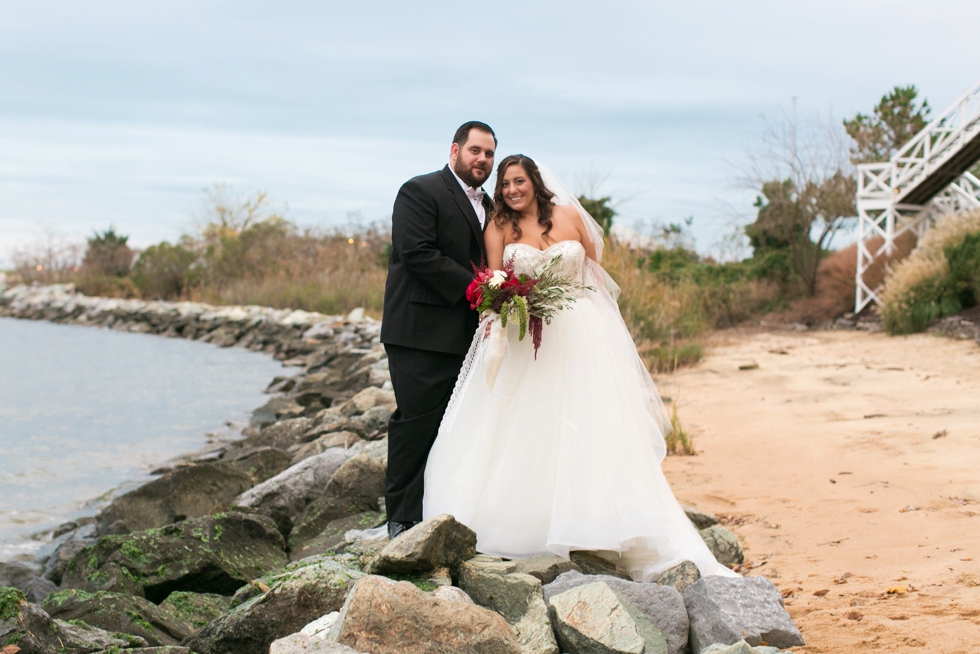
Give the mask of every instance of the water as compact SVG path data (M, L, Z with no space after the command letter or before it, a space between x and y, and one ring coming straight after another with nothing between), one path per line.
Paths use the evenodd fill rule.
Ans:
M0 318L0 561L30 553L41 544L25 536L94 510L92 501L123 485L149 478L148 472L171 458L206 446L208 432L227 430L226 421L245 423L251 410L267 401L262 389L282 370L280 364L267 356L237 348L223 349L207 344L155 336Z

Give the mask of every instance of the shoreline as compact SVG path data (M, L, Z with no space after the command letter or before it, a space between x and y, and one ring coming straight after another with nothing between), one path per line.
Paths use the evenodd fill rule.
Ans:
M313 415L325 408L326 397L296 407L282 401L286 393L297 385L311 368L323 363L324 358L352 352L370 356L374 363L385 358L376 356L381 322L362 315L364 311L356 310L347 315L328 315L304 311L251 306L215 306L202 303L130 300L86 296L75 291L73 284L56 284L44 286L17 286L0 290L0 318L89 327L199 341L222 347L241 347L268 355L286 367L297 367L298 373L276 375L263 390L270 398L264 405L252 408L236 419L222 418L224 428L201 435L207 441L203 447L154 463L145 478L129 480L94 497L82 501L82 508L70 513L66 523L19 537L39 542L31 556L42 560L65 540L64 536L94 523L98 514L118 498L143 487L166 474L188 466L221 459L245 439L272 421ZM364 386L384 387L388 379L386 369L370 371ZM353 388L335 393L333 399L343 400L355 394ZM26 552L9 560L22 560Z

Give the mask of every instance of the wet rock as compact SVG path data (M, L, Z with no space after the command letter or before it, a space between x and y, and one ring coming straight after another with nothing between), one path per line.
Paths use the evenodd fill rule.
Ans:
M736 537L732 532L720 526L716 525L699 531L700 535L720 564L730 566L744 562L744 555Z
M772 582L763 577L732 578L708 575L685 590L684 600L691 623L690 636L692 651L700 651L710 645L717 643L732 645L743 639L754 646L764 641L767 645L782 648L804 645L801 634L786 611L780 594Z
M201 629L185 643L194 651L203 654L266 654L273 641L297 632L310 622L342 607L349 591L363 574L328 557L314 557L292 564L279 573L265 577L254 585L260 592L239 604Z
M714 525L718 524L718 519L714 514L686 505L682 505L683 510L688 518L695 526L699 530L708 528Z
M591 551L572 551L570 554L570 559L582 573L589 574L611 576L629 580L629 576L619 571L616 564L606 559Z
M231 609L231 598L217 594L174 591L158 607L189 626L192 631L196 631Z
M74 654L86 654L100 651L113 647L120 648L146 646L147 642L135 636L111 634L104 630L81 623L73 624L51 618L44 610L28 602L21 592L13 588L0 587L0 642L17 646L22 654L53 654L63 652Z
M463 562L476 556L476 533L447 514L442 514L418 524L387 544L377 557L371 562L367 571L373 574L380 574L426 572L439 568L446 567L455 573Z
M10 587L23 591L26 586L40 575L40 569L27 563L15 561L9 562L0 562L0 587Z
M457 601L448 601L425 593L410 583L377 576L368 576L358 581L345 602L339 618L326 638L369 654L440 654L446 652L466 652L470 654L519 654L521 650L516 637L502 617L494 612L475 605Z
M614 592L624 598L634 607L643 613L650 622L660 630L667 642L667 651L671 654L681 654L686 651L688 640L689 622L685 605L681 594L671 587L623 580L615 577L596 575L584 575L573 570L562 574L554 582L543 587L543 592L546 603L555 596L574 588L598 582L604 583Z
M202 464L178 469L117 498L100 515L99 522L106 527L117 521L123 521L129 531L140 531L211 514L229 505L238 495L285 469L289 462L288 458L283 452L270 448L264 448L233 461Z
M348 449L334 448L300 462L288 468L279 474L243 493L233 500L235 505L257 508L282 508L292 515L298 515L316 498L322 494L332 475L348 460L360 452L358 447Z
M61 586L95 592L102 590L143 596L155 603L161 602L175 590L230 595L245 583L271 570L281 568L286 563L285 546L282 536L268 517L228 513L185 521L159 529L143 531L121 536L106 536L77 554L68 567Z
M348 531L369 529L377 526L385 522L386 517L384 513L376 511L368 511L333 520L327 523L320 533L308 541L302 542L295 540L291 542L290 558L294 560L324 553L334 549L345 542L345 536ZM297 532L297 536L304 533L306 529L302 528Z
M552 621L562 651L584 654L668 654L667 642L660 630L641 612L602 581L576 587L551 597L548 603Z
M542 593L540 579L518 571L515 563L505 562L497 557L477 556L462 564L459 570L459 585L476 604L495 611L504 617L516 635L523 653L555 654L559 653Z
M75 590L65 590L53 594L47 598L42 607L51 617L66 621L80 620L90 625L112 632L125 633L142 638L152 646L179 645L183 639L190 635L191 631L185 623L143 598L107 592L91 593Z
M686 588L697 581L701 578L700 572L695 563L689 561L685 561L661 573L655 581L656 584L663 586L669 586L674 588L683 595Z
M554 581L558 575L572 570L581 572L577 565L568 559L553 555L542 555L524 559L519 559L514 561L516 572L528 574L540 580L542 584L548 584Z
M40 605L49 594L59 591L59 586L48 580L43 578L36 578L27 583L23 590L24 594L31 603Z

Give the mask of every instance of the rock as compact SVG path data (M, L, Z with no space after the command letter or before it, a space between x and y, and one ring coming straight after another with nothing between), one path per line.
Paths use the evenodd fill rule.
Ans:
M516 635L522 652L526 654L559 654L548 613L542 593L540 580L528 574L516 571L516 564L494 557L478 556L462 564L459 570L459 586L476 604L495 611L504 617Z
M31 603L40 605L47 596L59 590L59 586L48 580L43 578L38 578L32 580L26 584L23 590L24 594Z
M699 654L780 654L779 648L766 646L751 647L744 639L732 645L728 645L717 643L706 648Z
M476 533L447 514L442 514L418 524L387 544L377 557L369 565L368 572L372 574L402 574L418 572L428 572L437 568L446 567L455 572L463 562L474 557L476 553Z
M303 415L304 407L298 403L291 399L283 397L273 397L263 406L253 411L251 423L263 427L270 425L278 421L293 419Z
M692 585L685 591L684 600L691 623L690 634L692 651L699 651L714 643L733 644L743 639L750 644L757 645L763 640L767 645L784 648L804 645L803 638L784 607L780 593L772 583L764 577L734 578L708 575Z
M515 560L516 572L528 574L540 580L542 584L549 584L554 581L557 576L568 571L576 571L581 572L577 565L568 559L553 555L542 555L524 559Z
M102 590L135 594L158 604L176 590L230 595L247 582L269 571L281 568L286 563L285 546L282 536L268 517L228 513L185 521L162 528L120 536L106 536L77 554L68 567L61 586L95 592Z
M303 460L321 453L331 448L335 447L348 448L361 440L360 436L354 432L341 430L334 432L326 433L310 442L296 445L290 447L288 452L291 457L292 464L296 464Z
M663 586L669 586L674 588L683 595L686 588L697 581L701 578L700 572L696 565L690 561L685 561L661 573L655 581L656 584Z
M286 469L289 463L289 457L279 450L267 447L249 452L235 459L180 468L164 475L114 500L99 516L103 536L109 532L109 525L122 521L126 526L126 531L140 531L211 514L228 505L242 492Z
M573 571L561 574L554 582L542 588L546 603L555 596L577 587L598 582L603 582L616 593L623 597L634 607L642 612L660 631L666 639L669 654L681 654L686 651L688 640L689 622L684 601L680 593L668 586L659 586L655 584L632 582L609 576L586 575Z
M208 593L197 593L181 591L174 591L158 607L190 626L192 631L196 631L218 617L231 609L231 598L220 595Z
M273 423L266 426L256 435L248 437L241 442L243 447L270 447L285 450L292 446L303 442L306 434L314 424L310 418L300 417Z
M291 541L290 558L294 560L325 553L336 548L345 542L346 533L351 530L362 530L375 527L385 522L386 517L384 513L376 511L368 511L329 521L321 532L310 540L302 543L298 539ZM305 533L305 527L301 527L297 534Z
M190 635L191 631L185 623L145 599L130 595L102 592L92 594L76 590L65 590L52 594L41 607L52 617L66 621L81 620L87 624L111 632L121 632L142 638L152 646L179 645L183 639Z
M118 650L104 650L99 654L193 654L190 649L180 646L162 646L158 647L144 647L128 649L121 651Z
M255 584L261 592L242 602L201 629L184 644L200 654L267 654L271 642L299 631L310 622L342 607L349 591L363 574L328 557L312 557L286 567L283 571L263 578L263 582Z
M327 636L327 640L337 642L370 654L441 654L445 652L465 652L469 654L519 654L521 650L514 634L501 616L485 608L459 601L448 601L425 593L410 583L369 575L356 583L343 606L340 617Z
M325 638L330 629L340 617L339 611L334 611L319 618L307 624L300 632L305 635L321 639Z
M104 630L81 623L72 624L52 618L38 606L28 603L22 592L12 588L0 587L0 642L18 647L23 654L54 654L62 652L74 654L84 654L101 651L112 647L121 648L147 646L146 641L134 636L110 634Z
M331 523L358 515L362 515L366 513L379 513L378 500L370 501L363 498L348 498L324 494L310 505L297 520L296 525L290 536L290 547L298 553L325 531ZM353 529L364 528L363 527L353 527Z
M619 571L615 563L599 556L595 552L589 551L572 551L570 554L570 559L582 573L597 575L606 575L629 580L629 576Z
M385 492L385 485L386 465L375 459L363 454L359 454L346 461L334 474L330 479L325 489L325 493L339 497L353 498L367 502L372 502L376 505Z
M41 571L36 567L23 562L12 561L10 562L0 562L0 587L8 587L17 589L23 591L27 584L37 578Z
M687 505L682 505L685 514L698 530L706 529L714 525L718 524L718 520L715 515L709 512L700 510Z
M642 613L603 582L595 582L570 589L549 599L549 609L558 641L564 651L579 654L666 654L668 650L667 642L660 630Z
M349 429L371 440L378 438L381 434L386 433L390 417L393 412L393 407L375 407L367 411L363 414L349 419L347 425Z
M347 401L342 408L342 415L350 416L362 414L373 408L380 407L390 408L389 414L393 411L396 403L395 396L392 391L385 391L375 387L369 387L360 391Z
M332 475L349 459L360 452L357 447L347 449L333 448L290 467L279 474L243 493L233 500L236 505L257 508L281 508L293 515L298 515L316 498L322 494Z
M720 526L716 525L699 531L701 536L719 563L726 566L730 566L744 562L744 555L736 537L732 532Z
M362 654L341 644L314 638L300 632L275 641L270 645L269 654Z
M458 602L468 604L474 604L473 600L469 596L466 592L459 588L450 585L440 586L431 593L432 597L449 602Z

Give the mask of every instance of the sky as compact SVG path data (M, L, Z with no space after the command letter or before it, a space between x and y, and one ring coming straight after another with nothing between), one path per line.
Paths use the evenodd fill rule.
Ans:
M201 210L205 189L220 182L245 192L262 190L299 225L331 227L388 220L398 186L411 177L445 165L453 132L464 120L484 120L500 138L498 157L518 151L549 164L576 190L612 196L620 224L644 229L693 216L692 234L700 252L712 252L737 215L750 216L753 193L738 186L738 170L757 147L765 124L795 104L798 116L848 117L870 110L893 85L915 84L938 112L980 80L980 3L967 0L824 0L560 1L298 2L208 1L0 0L0 266L9 265L11 253L48 235L79 240L112 224L138 248L179 237Z

